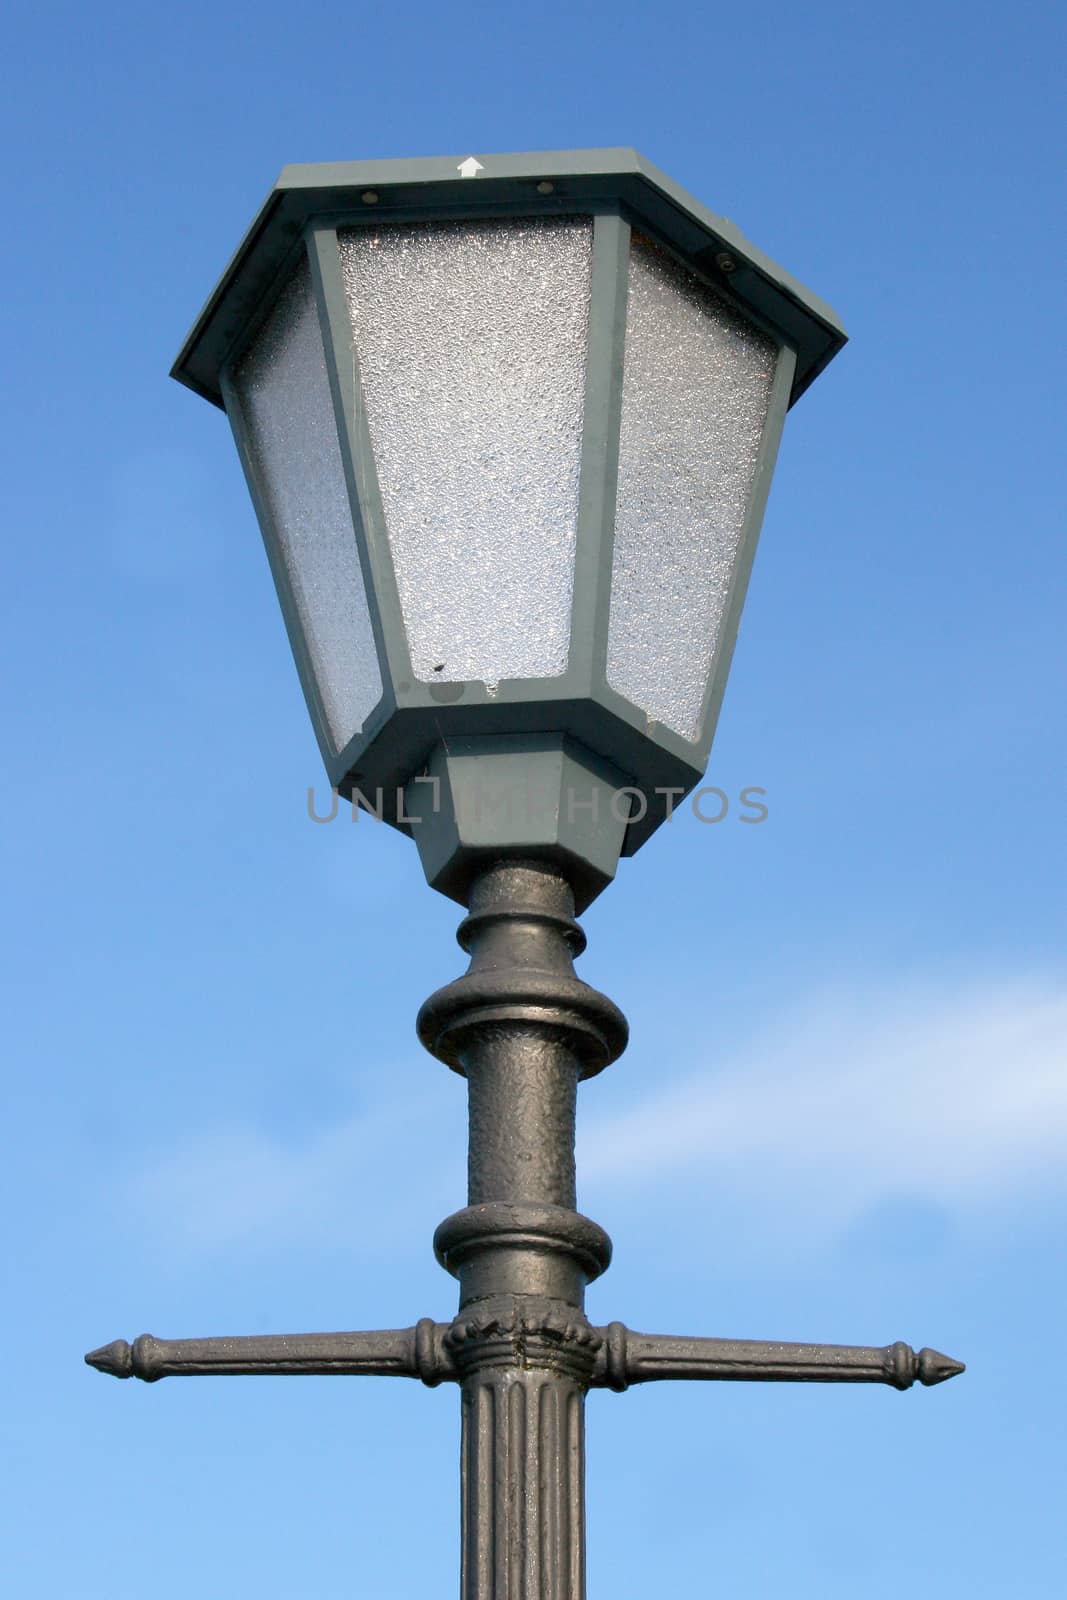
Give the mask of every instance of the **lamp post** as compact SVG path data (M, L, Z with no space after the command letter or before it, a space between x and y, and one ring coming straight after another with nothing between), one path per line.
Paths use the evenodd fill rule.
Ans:
M228 413L243 461L323 761L336 790L415 838L428 882L468 908L458 935L471 967L422 1006L417 1031L427 1050L467 1079L470 1117L468 1204L437 1227L435 1254L461 1286L456 1317L385 1332L114 1342L85 1358L116 1377L256 1373L380 1374L458 1383L462 1393L463 1600L579 1600L584 1593L584 1393L662 1378L934 1384L964 1369L937 1351L656 1337L587 1322L583 1291L610 1263L609 1237L575 1208L574 1131L577 1085L619 1056L628 1036L620 1010L573 973L585 941L575 919L704 773L785 412L845 342L831 311L631 150L287 167L192 331L173 375Z

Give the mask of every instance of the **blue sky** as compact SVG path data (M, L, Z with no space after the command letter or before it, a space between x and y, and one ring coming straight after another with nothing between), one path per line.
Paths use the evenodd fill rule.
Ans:
M460 970L455 907L426 890L410 843L370 823L311 826L304 799L320 768L225 419L165 376L187 327L281 164L297 161L633 144L836 306L853 342L790 417L712 764L712 782L768 789L766 824L666 827L588 913L584 974L619 1000L633 1023L629 1053L582 1092L580 1204L614 1235L616 1264L590 1295L591 1316L650 1330L936 1346L968 1361L967 1375L936 1391L661 1385L589 1401L590 1595L723 1594L733 1598L1048 1597L1062 1586L1064 1225L1067 1220L1067 967L1064 958L1063 12L1050 4L538 6L28 5L15 0L3 45L5 149L4 650L7 1116L2 1175L8 1285L0 1489L8 1594L57 1600L455 1594L458 1416L454 1393L381 1380L117 1385L84 1369L81 1352L112 1337L395 1325L452 1312L454 1288L430 1255L432 1227L463 1200L463 1085L416 1046L412 1018L424 995Z

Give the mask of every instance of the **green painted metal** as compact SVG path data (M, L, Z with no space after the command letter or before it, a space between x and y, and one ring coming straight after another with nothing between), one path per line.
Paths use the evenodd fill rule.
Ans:
M618 463L630 237L630 227L618 214L605 214L594 219L591 289L573 609L569 670L582 686L604 680L605 672Z
M775 327L799 352L792 399L796 399L846 341L845 332L831 309L749 242L731 221L714 214L643 157L629 149L479 155L482 170L473 179L459 176L460 157L287 166L283 171L196 322L172 370L175 377L218 406L224 404L218 374L274 286L297 240L312 221L340 212L400 221L417 215L464 216L520 210L526 214L619 209L671 247L726 294ZM734 269L724 274L716 258L730 256Z
M267 549L308 707L330 781L345 798L362 797L383 819L411 834L403 797L412 780L443 760L454 740L526 740L532 759L547 738L564 739L592 766L605 763L638 792L621 847L625 855L639 848L701 778L707 763L786 409L845 338L832 313L744 240L732 225L716 217L631 150L482 157L478 177L463 178L454 159L287 167L190 336L174 370L176 377L229 410ZM490 690L484 682L421 682L412 669L360 380L359 363L342 277L336 230L401 222L547 213L593 216L593 250L570 654L565 672L551 678L506 680ZM700 729L692 741L655 722L607 684L606 669L631 232L635 227L648 234L776 340L780 357L720 647L710 676ZM358 734L340 751L333 746L270 517L259 493L230 375L305 249L310 264L349 497L383 683L383 697ZM603 885L603 864L594 853L568 861L571 870ZM461 851L464 869L433 867L433 880L465 887L468 856Z
M523 859L531 855L557 869L573 887L576 908L583 911L615 876L634 799L621 772L562 734L456 738L435 747L425 769L405 787L404 806L429 884L451 898L466 905L472 882L490 857L497 860Z

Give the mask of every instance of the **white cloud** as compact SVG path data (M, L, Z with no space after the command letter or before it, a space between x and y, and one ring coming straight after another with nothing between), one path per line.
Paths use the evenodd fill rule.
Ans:
M1067 982L1051 980L932 988L840 989L775 1022L732 1059L716 1062L710 1038L707 1068L685 1073L624 1112L611 1113L610 1081L598 1093L599 1118L587 1098L580 1122L579 1177L582 1204L605 1221L651 1190L674 1184L719 1219L714 1250L752 1238L777 1248L825 1244L882 1202L904 1199L947 1209L958 1217L984 1215L1010 1198L1067 1186ZM377 1102L365 1112L300 1136L278 1129L232 1127L189 1139L128 1180L125 1197L152 1216L174 1245L225 1253L236 1246L350 1247L362 1253L425 1245L426 1230L463 1201L463 1087L443 1074L422 1078L417 1096ZM644 1045L648 1069L655 1066L654 1041Z
M588 1125L579 1150L582 1176L600 1192L679 1181L691 1190L698 1165L702 1182L748 1215L789 1201L785 1231L839 1232L882 1200L906 1197L965 1213L1038 1186L1067 1186L1067 982L1050 980L919 989L913 986L824 994L795 1016L779 1020L732 1060L716 1063L712 1044L707 1068L665 1088L625 1112Z

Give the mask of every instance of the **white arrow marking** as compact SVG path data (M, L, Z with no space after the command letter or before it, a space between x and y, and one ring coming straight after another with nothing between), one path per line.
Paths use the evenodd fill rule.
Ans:
M483 165L475 157L471 156L460 163L457 170L463 178L474 178L478 172L484 170Z

